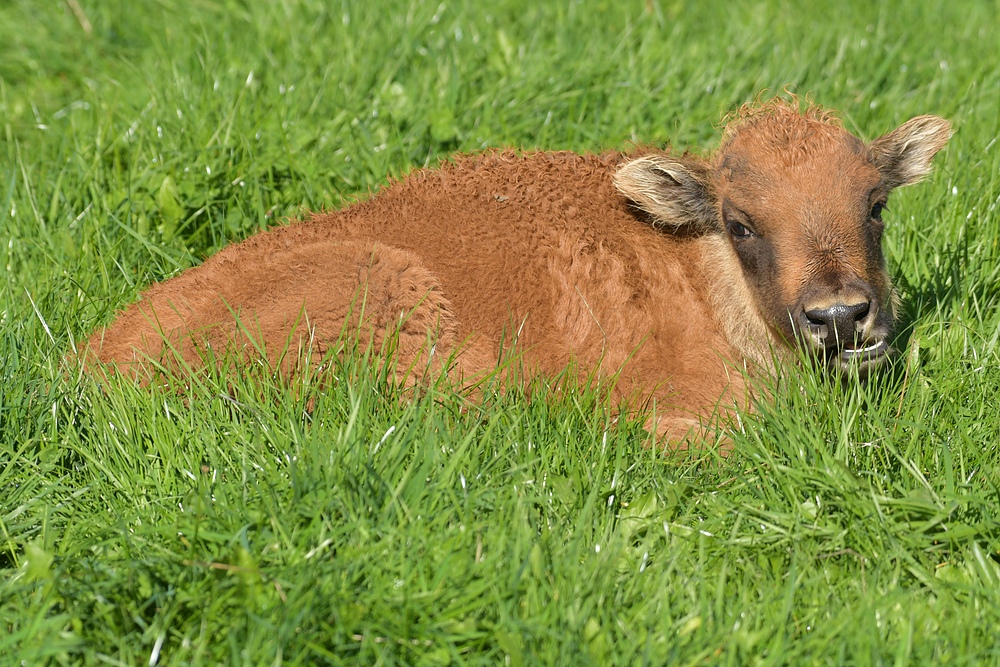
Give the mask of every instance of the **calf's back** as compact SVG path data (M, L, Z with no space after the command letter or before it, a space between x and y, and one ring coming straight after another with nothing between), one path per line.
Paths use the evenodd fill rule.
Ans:
M320 354L343 333L345 322L362 328L363 338L377 345L385 334L399 326L398 366L405 369L428 351L428 340L442 361L455 352L456 371L469 378L490 370L513 343L529 373L554 374L574 361L584 372L620 373L616 394L656 394L664 411L680 416L713 406L735 380L728 365L740 357L714 313L715 303L734 300L720 265L732 260L718 239L711 235L670 233L654 228L614 187L613 176L625 154L519 153L507 151L460 158L437 169L419 171L392 184L367 201L259 234L222 250L203 264L150 289L109 326L89 340L92 359L138 376L149 372L151 360L170 364L164 341L194 367L201 364L208 348L231 351L234 346L257 353L257 337L273 363L308 343ZM754 324L754 312L747 311L742 325Z

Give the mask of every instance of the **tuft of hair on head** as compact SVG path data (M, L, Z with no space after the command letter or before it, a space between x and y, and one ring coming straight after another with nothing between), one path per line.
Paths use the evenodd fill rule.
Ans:
M810 95L801 98L786 89L783 97L775 96L762 101L766 91L762 91L753 102L743 104L737 109L726 114L722 121L722 146L728 145L738 133L759 126L771 126L780 128L798 125L803 121L818 123L838 128L843 127L840 119L833 111L813 102Z

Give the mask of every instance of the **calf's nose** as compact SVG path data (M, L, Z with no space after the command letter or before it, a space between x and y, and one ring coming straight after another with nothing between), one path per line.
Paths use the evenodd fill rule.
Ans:
M806 330L824 339L826 347L832 347L847 341L853 341L856 334L859 330L859 324L869 315L871 304L868 300L849 304L839 303L822 308L804 309L805 323Z

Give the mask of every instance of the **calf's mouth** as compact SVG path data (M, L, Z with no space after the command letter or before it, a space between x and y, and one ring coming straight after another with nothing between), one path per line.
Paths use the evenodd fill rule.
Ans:
M844 345L838 348L828 348L828 363L839 366L845 370L855 366L862 370L867 371L881 364L888 358L890 348L885 339L854 341L845 341Z

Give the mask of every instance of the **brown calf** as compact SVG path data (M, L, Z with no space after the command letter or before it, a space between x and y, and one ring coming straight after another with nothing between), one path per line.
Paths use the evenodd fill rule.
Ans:
M249 349L250 338L259 339L273 365L284 350L308 346L322 355L348 325L359 327L365 342L378 346L388 332L398 332L399 368L438 362L436 368L467 379L491 370L514 341L530 374L556 374L573 362L586 373L620 373L615 394L657 399L660 432L677 440L714 411L746 405L746 381L739 369L767 369L797 342L833 367L872 368L886 357L893 326L893 295L881 250L882 216L890 190L919 181L949 137L948 121L924 115L867 144L848 133L826 112L775 100L741 112L726 128L720 149L707 159L642 149L631 154L518 153L507 151L460 157L436 169L416 171L362 203L260 234L221 251L201 265L150 289L111 324L90 337L88 358L138 376L149 372L151 362L167 363L165 340L193 367L203 363L205 349Z

